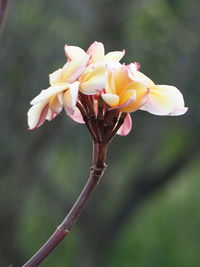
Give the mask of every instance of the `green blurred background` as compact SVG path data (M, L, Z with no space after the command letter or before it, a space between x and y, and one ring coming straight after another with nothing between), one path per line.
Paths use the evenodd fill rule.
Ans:
M190 111L182 117L159 117L140 111L133 114L134 130L126 137L116 137L110 148L107 161L108 169L97 189L69 236L41 266L48 267L162 267L200 267L200 163L200 126L199 117L200 77L199 73L200 57L200 0L143 0L139 1L121 0L62 0L56 1L50 0L9 1L8 12L0 41L0 149L0 266L21 266L47 239L69 210L87 179L91 160L91 141L85 127L75 123L63 114L50 123L46 122L43 126L35 131L27 131L26 113L29 107L29 101L43 89L48 87L48 75L65 63L63 44L77 45L85 49L95 40L103 42L107 51L126 49L125 63L137 61L141 63L141 70L158 84L171 84L179 88L183 94Z

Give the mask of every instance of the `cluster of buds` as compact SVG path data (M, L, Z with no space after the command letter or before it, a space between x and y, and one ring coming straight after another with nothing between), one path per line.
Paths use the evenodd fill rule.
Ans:
M28 112L28 124L30 130L36 129L43 124L45 120L52 120L64 109L66 113L70 118L79 123L85 123L95 143L105 142L108 143L116 133L120 135L127 135L130 131L132 127L132 121L130 113L140 109L156 115L182 115L187 111L182 94L176 87L165 85L155 85L153 81L140 72L140 64L135 62L127 65L119 62L124 55L126 51L116 51L105 54L104 45L99 42L94 42L86 52L79 47L65 45L65 51L67 58L66 64L61 68L49 75L50 87L44 90L30 102L32 106Z

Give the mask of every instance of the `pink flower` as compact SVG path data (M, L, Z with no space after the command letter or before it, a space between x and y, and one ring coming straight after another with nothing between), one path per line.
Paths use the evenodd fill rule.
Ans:
M124 55L125 51L115 51L105 54L104 45L99 42L95 42L85 51L79 47L65 45L65 51L67 58L67 63L61 68L49 75L50 87L40 92L31 102L32 107L28 110L28 121L29 129L37 129L46 119L50 121L56 117L64 108L68 116L77 122L81 123L85 122L93 138L102 138L95 131L104 133L105 127L110 134L110 139L115 134L126 135L131 131L132 123L130 113L140 110L144 110L156 115L182 115L187 111L182 94L176 87L167 85L157 85L149 78L140 72L140 64L135 62L128 65L122 64L119 62ZM103 129L96 129L99 127Z
M76 106L79 91L89 94L96 94L98 89L103 89L106 73L106 65L116 64L124 56L124 51L120 52L120 51L111 52L105 55L104 54L104 47L102 43L94 42L86 52L79 47L65 45L65 50L67 58L67 63L61 68L51 74L50 75L50 87L44 90L42 90L40 94L34 98L31 102L32 107L28 110L28 121L29 129L32 130L37 128L43 124L46 119L50 121L53 119L61 112L64 106L67 115L73 114Z

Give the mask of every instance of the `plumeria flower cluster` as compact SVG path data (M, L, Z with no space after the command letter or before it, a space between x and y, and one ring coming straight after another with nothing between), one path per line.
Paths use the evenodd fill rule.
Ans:
M135 62L127 65L119 63L126 51L115 51L105 54L104 45L96 41L85 51L79 47L65 45L65 50L67 61L65 65L51 74L49 76L50 87L44 90L30 102L32 106L28 112L28 124L30 130L36 129L43 124L45 120L51 121L64 109L67 115L76 122L85 123L89 130L91 135L96 142L101 142L104 137L108 143L116 133L122 135L127 135L130 131L132 127L131 113L137 110L143 110L156 115L166 115L175 116L184 114L187 110L185 106L183 97L181 93L176 87L167 85L157 85L140 71L140 64Z
M182 115L187 111L182 94L176 87L167 85L157 85L140 71L140 64L135 62L127 65L120 62L126 51L116 51L105 54L104 45L99 42L94 42L86 51L76 46L71 46L65 45L65 50L67 61L65 65L51 74L49 76L50 87L44 90L30 102L32 106L28 112L28 124L30 130L34 130L43 124L46 120L51 121L64 109L66 113L70 118L79 123L85 123L93 140L92 161L92 165L89 178L77 200L65 218L48 240L34 256L22 266L26 267L38 266L68 234L79 216L90 196L99 182L106 168L106 157L108 146L114 136L117 134L124 136L130 132L132 127L132 120L130 114L138 110L143 110L156 115Z

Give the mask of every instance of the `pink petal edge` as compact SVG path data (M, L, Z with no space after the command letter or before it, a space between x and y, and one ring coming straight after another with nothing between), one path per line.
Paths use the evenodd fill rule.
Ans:
M41 113L37 123L35 127L32 128L28 128L28 130L34 130L41 126L44 122L46 118L49 108L49 107L48 103L43 109Z
M129 134L132 128L132 119L129 113L127 113L127 115L124 121L124 122L117 132L118 135L125 136Z
M123 108L129 105L134 101L136 100L136 98L130 97L126 102L120 105L110 108L109 109L109 110L120 109L118 108Z
M85 123L81 114L81 113L77 107L76 106L73 114L67 114L71 119L78 123L84 124Z

